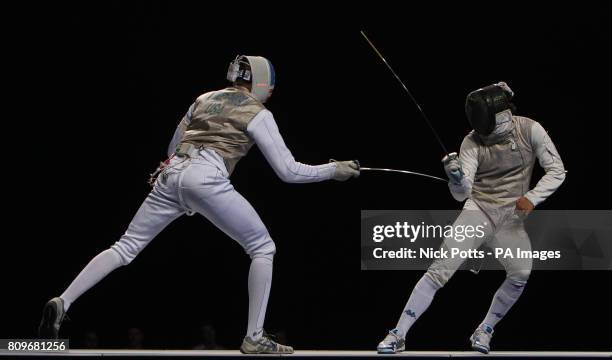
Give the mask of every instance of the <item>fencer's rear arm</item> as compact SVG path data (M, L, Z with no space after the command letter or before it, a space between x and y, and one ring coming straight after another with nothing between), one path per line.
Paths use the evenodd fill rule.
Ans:
M182 139L185 132L187 128L191 121L192 114L195 104L192 104L186 113L181 120L176 129L167 150L168 158L173 155L177 146Z
M471 193L475 174L478 167L478 146L470 138L466 136L463 141L460 150L459 159L463 173L463 176L460 184L456 184L449 180L449 188L453 197L458 201L463 201L469 197Z
M544 169L545 174L538 182L535 187L524 195L535 207L542 202L558 189L565 179L565 169L560 156L554 144L542 126L538 122L533 122L531 134L531 143L538 159L540 166Z
M314 166L304 164L296 161L290 151L286 146L271 112L267 110L261 110L249 124L247 128L247 132L257 145L264 156L275 172L284 182L293 183L301 183L318 182L331 179L337 164L331 163Z

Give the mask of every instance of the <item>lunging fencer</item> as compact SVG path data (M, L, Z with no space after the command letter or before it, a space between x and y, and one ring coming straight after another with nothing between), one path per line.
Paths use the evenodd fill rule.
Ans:
M182 215L201 214L242 246L251 259L248 281L249 306L247 332L240 348L242 353L293 353L292 347L279 344L268 337L263 329L264 320L271 284L275 244L262 221L250 203L235 190L230 181L230 177L238 162L255 143L277 175L285 182L296 183L318 182L331 179L342 181L359 175L359 163L352 161L340 161L314 166L304 164L296 161L286 146L271 112L263 105L272 93L275 83L274 69L268 60L259 56L238 56L229 66L227 78L232 84L228 88L203 94L196 99L180 122L168 148L169 159L159 168L152 180L153 188L137 212L124 234L113 246L94 257L61 295L52 299L45 305L38 335L44 338L57 338L65 314L74 301L116 268L130 263L150 242L161 231L170 223Z
M461 213L453 225L483 225L485 236L457 243L453 238L445 238L442 247L450 248L475 249L485 243L494 248L531 250L530 242L522 221L534 208L557 190L565 178L564 165L551 139L539 123L526 117L514 115L513 92L506 83L501 82L473 91L467 96L465 109L468 120L473 129L463 140L458 157L455 153L447 155L443 160L444 168L449 178L450 193L458 201L466 200ZM436 259L414 288L396 326L377 347L378 353L397 353L405 350L405 337L412 325L429 306L435 294L453 275L466 259L448 257ZM495 294L487 314L470 337L471 347L479 352L488 353L494 328L520 297L530 275L532 260L527 258L499 258L507 276ZM529 189L536 157L545 173L533 189Z

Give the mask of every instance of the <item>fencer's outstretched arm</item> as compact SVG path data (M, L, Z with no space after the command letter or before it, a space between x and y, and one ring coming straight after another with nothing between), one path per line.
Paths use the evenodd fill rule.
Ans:
M314 166L304 164L296 161L290 151L286 146L271 112L264 109L257 114L247 127L247 132L257 145L270 165L278 176L285 182L292 183L300 183L317 182L331 179L336 168L336 164L332 163Z
M172 138L167 150L168 158L173 155L177 146L182 139L185 132L187 128L191 121L193 109L195 104L192 104L189 108L187 112L183 117L177 127Z
M460 184L456 184L449 180L449 188L453 197L458 201L463 201L469 197L471 193L475 174L478 167L478 145L472 141L469 137L466 136L463 141L460 149L459 160L463 172L463 176Z
M565 179L565 169L562 161L552 141L542 126L535 121L532 126L531 137L531 144L536 154L540 165L544 169L545 174L538 182L535 187L524 195L535 207L542 202L558 189Z

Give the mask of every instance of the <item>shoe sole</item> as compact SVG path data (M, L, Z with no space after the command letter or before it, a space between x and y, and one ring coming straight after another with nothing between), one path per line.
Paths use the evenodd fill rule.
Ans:
M39 338L49 339L50 338L54 338L51 325L53 316L53 309L51 308L52 304L46 303L43 309L43 313L41 321L38 330L38 334Z
M476 345L472 345L472 349L476 351L484 354L488 354L489 352L489 350L487 348Z
M405 348L402 348L394 350L392 349L377 349L377 353L380 354L393 354L402 352L406 349Z
M292 354L294 353L294 349L293 349L290 351L283 352L279 351L265 351L267 350L259 351L249 351L245 350L241 345L240 349L239 349L242 354L278 354Z
M57 315L59 312L57 308L57 303L52 300L45 304L43 311L43 315L39 326L38 333L40 338L49 339L58 339L59 328L57 331L55 328L55 323L58 317Z
M249 355L254 354L267 354L271 355L288 354L293 354L294 352L295 351L287 352L268 352L264 351L258 352L248 352L241 349L240 348L240 352L243 354Z

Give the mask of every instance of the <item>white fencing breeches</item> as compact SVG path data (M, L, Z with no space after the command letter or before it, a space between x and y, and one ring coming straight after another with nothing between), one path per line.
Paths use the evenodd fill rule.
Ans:
M201 150L201 157L186 159L182 157L174 157L168 166L159 176L154 187L138 210L123 236L108 250L103 251L88 264L61 296L64 300L66 308L83 293L93 286L117 266L129 264L166 226L186 212L196 212L204 216L225 233L240 244L252 260L249 276L249 318L248 335L255 339L261 336L272 276L272 262L275 251L275 245L261 219L249 202L236 191L230 182L221 158L213 151Z
M197 212L205 217L225 233L240 244L251 258L260 257L272 257L275 252L275 246L264 224L251 204L235 190L228 178L225 168L215 162L202 158L188 159L176 157L171 160L167 169L160 174L153 189L139 209L124 235L111 247L120 254L124 264L130 263L143 248L163 229L171 222L188 211Z
M468 199L465 204L463 209L453 226L466 225L476 226L485 224L483 230L485 236L469 238L462 242L458 242L451 238L445 238L442 247L449 249L453 247L462 250L476 249L485 244L491 248L513 249L514 254L517 248L530 251L531 247L528 235L524 228L523 220L516 215L512 207L507 210L498 228L494 228L489 218L473 201ZM460 257L437 258L429 268L426 274L440 287L444 286L446 283L466 260ZM496 259L501 263L509 277L524 281L528 279L532 266L532 258L508 258L500 257Z

